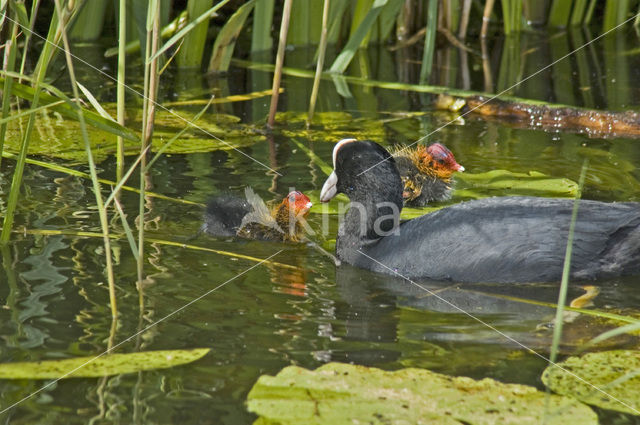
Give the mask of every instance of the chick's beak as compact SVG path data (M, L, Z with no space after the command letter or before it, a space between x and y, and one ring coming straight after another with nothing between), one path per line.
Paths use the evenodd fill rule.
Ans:
M465 170L465 169L462 165L458 164L455 165L457 165L456 170L456 171L460 172L464 172Z
M320 202L329 202L337 193L337 184L338 180L337 176L334 170L327 179L324 184L321 190L320 197Z

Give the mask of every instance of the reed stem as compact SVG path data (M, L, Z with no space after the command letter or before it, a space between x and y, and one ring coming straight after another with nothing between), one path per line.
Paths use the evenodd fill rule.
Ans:
M425 35L425 43L421 67L420 78L420 84L427 84L432 71L435 40L437 33L438 2L439 0L429 0L427 12L427 29Z
M481 38L486 38L488 34L488 28L495 1L496 0L487 0L485 4L484 12L483 13L481 33Z
M549 26L556 27L565 28L569 21L570 16L573 3L574 0L553 0L549 14Z
M271 28L273 20L274 0L257 0L255 5L254 12L253 26L251 48L251 52L270 50L273 44L273 40L271 36Z
M18 24L13 21L11 29L11 38L5 42L5 50L4 48L5 57L3 63L3 68L5 72L12 72L15 68L17 44ZM2 115L3 119L8 118L10 113L10 104L13 81L13 77L7 76L4 82L2 94ZM0 164L2 159L1 155L4 149L4 145L7 127L7 122L3 122L0 126ZM15 14L12 14L15 22ZM4 12L6 14L6 4Z
M463 0L462 12L458 37L463 43L466 38L466 36L469 22L472 0Z
M97 174L96 167L94 162L86 124L80 101L80 95L78 91L66 28L64 16L64 11L60 4L60 0L55 0L56 9L60 20L60 28L67 66L75 101L76 109L87 156L96 203L99 214L101 225L105 252L106 268L112 317L115 318L118 316L117 304L115 292L115 281L113 269L111 246L107 213L103 203L101 189Z
M138 237L138 252L137 271L139 300L140 308L143 309L143 291L145 220L145 193L147 181L147 172L146 167L147 163L146 152L148 147L152 142L153 127L158 83L158 59L156 55L158 48L160 32L160 2L150 0L147 19L146 57L145 76L144 104L142 120L143 127L142 132L140 155L140 183Z
M20 150L14 171L3 224L0 236L0 244L6 244L9 240L13 224L15 212L20 191L26 158L29 144L36 117L36 114L31 114L26 126L20 148ZM31 104L31 108L36 108L39 102L41 91L40 87L44 80L50 62L53 55L53 46L57 45L56 39L59 33L59 26L65 24L58 18L54 17L51 21L47 39L43 47L36 69L36 77L34 85L34 92Z
M125 76L126 72L126 45L127 25L126 0L119 0L119 23L118 31L119 35L117 73L117 123L123 126L125 125L125 104L126 100L125 95L126 80ZM124 140L122 136L117 136L116 143L117 143L116 162L116 180L119 181L123 178L124 172ZM117 191L115 196L118 196Z
M24 70L26 65L26 61L28 56L27 54L35 23L39 6L40 4L40 0L36 0L32 2L30 17L29 20L29 29L26 31L24 31L25 35L25 39L24 43L20 69L20 75L24 74Z
M328 24L328 19L330 4L330 0L324 0L321 35L320 39L319 52L317 62L316 71L314 79L307 120L307 127L309 127L312 121L315 109L324 62L327 42Z
M292 4L292 0L285 0L279 38L279 42L276 60L272 89L272 95L269 114L267 124L268 127L273 127L275 120L275 116L277 109L280 85L286 45L290 17Z
M570 25L575 26L582 24L587 10L587 0L576 0L571 16Z
M554 324L554 330L550 355L550 360L551 364L555 363L557 358L558 349L562 335L564 312L569 281L572 249L575 227L582 189L583 190L586 173L588 166L588 159L584 160L578 184L578 194L575 199L573 207L567 243L563 268L562 278L559 293L555 319Z

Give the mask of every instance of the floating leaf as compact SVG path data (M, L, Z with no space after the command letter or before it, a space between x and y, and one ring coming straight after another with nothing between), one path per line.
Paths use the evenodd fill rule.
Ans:
M585 403L608 409L619 411L636 415L640 415L640 351L626 350L615 350L587 354L581 357L573 356L558 364L563 369L553 366L547 367L543 373L542 378L543 383L553 391L557 393L573 397ZM598 391L594 386L602 390Z
M307 195L313 204L310 213L317 214L329 214L333 215L338 214L344 214L348 209L350 202L349 198L343 194L338 194L328 203L322 203L319 199L319 191L316 190L312 191L305 191L305 195ZM408 220L442 208L442 206L437 207L413 208L404 207L401 212L401 220Z
M190 128L164 152L170 154L204 152L219 150L226 150L250 145L265 139L253 127L238 123L240 119L234 116L221 114L206 114L197 120L193 112L180 111L179 115L160 110L156 112L156 120L152 150L157 152L166 142L186 127L189 121L194 120L195 127ZM72 162L86 162L86 153L78 121L63 118L58 114L39 111L29 147L28 155L39 155L64 159ZM115 135L95 127L87 126L94 157L98 163L116 152ZM8 152L17 153L20 147L22 130L28 117L21 116L9 121L5 147ZM132 132L135 142L125 139L125 154L139 154L139 137L136 132ZM141 110L127 110L128 127L141 128L140 118ZM105 107L107 112L111 112L111 107ZM100 119L105 119L92 112Z
M570 398L554 395L548 396L532 387L514 384L504 384L487 378L479 381L464 377L452 377L420 369L405 369L393 372L388 372L373 368L335 363L331 363L312 371L293 366L285 368L276 376L261 376L248 395L248 410L262 416L256 423L263 424L297 424L412 423L465 424L493 423L541 424L545 418L547 424L564 424L568 423L597 424L597 416L590 408Z
M489 190L490 191L500 191L500 195L521 195L567 197L574 197L577 193L578 187L577 183L569 179L551 177L536 171L531 171L528 173L518 173L505 170L493 170L488 172L476 174L466 173L457 173L455 179L466 184L464 188L460 185L457 195L462 196L468 196L476 198L487 196L476 192Z
M355 138L361 140L373 140L379 142L383 142L387 137L385 131L384 124L379 120L364 118L354 118L351 114L344 112L318 112L314 114L313 125L313 129L311 132L306 126L306 121L308 117L307 112L279 112L276 116L276 122L287 123L281 130L283 135L287 137L294 138L303 139L315 142L321 142L333 144L344 138ZM359 130L354 131L355 127Z
M187 350L171 350L151 351L123 354L110 354L98 357L93 356L72 358L60 360L50 360L35 362L20 362L0 364L0 379L50 379L88 377L99 377L147 370L168 368L193 362L201 358L209 352L209 347Z

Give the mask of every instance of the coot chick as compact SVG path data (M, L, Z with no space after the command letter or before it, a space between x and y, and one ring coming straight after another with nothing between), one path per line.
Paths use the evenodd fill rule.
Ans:
M406 206L424 206L433 201L442 201L450 198L452 186L451 176L456 171L464 172L464 167L457 163L454 156L450 150L440 143L435 143L428 146L420 145L413 149L398 149L393 154L403 185L403 198Z
M204 218L203 231L213 236L237 236L242 238L288 242L299 242L303 234L303 225L301 220L306 216L312 204L307 196L298 191L292 191L284 198L282 202L270 210L256 193L248 186L245 190L245 199L241 199L232 195L222 195L213 199L208 203Z
M551 199L535 197L498 197L465 202L401 223L399 217L403 204L401 179L393 158L384 148L374 142L346 139L339 142L333 150L334 170L323 186L320 198L325 203L338 193L345 193L351 199L351 206L339 228L336 247L337 258L358 267L389 274L397 273L408 278L425 278L463 282L530 282L555 281L561 278L573 203L572 199ZM609 203L581 200L575 228L571 266L571 277L591 279L633 274L640 274L640 202Z

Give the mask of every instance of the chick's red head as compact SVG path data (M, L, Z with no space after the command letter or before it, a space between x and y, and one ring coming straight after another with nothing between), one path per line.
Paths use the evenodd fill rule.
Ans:
M457 163L453 154L450 150L443 145L439 143L434 143L426 148L426 152L431 158L433 168L447 170L451 172L464 171L464 167Z
M297 215L301 214L306 215L312 206L313 205L309 198L300 191L291 191L283 201L284 205L285 204Z

